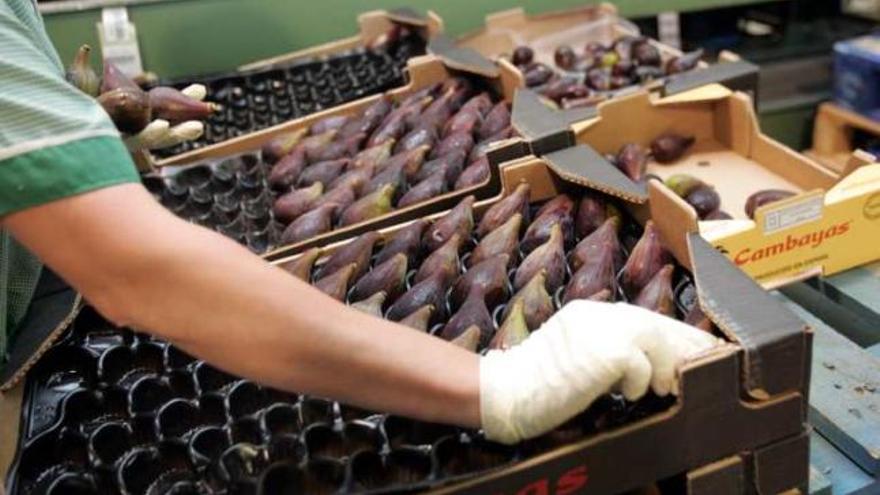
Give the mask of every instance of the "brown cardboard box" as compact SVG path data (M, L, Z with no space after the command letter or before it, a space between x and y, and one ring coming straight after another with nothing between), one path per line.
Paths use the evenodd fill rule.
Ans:
M833 103L827 102L820 105L815 120L813 134L813 148L805 151L806 155L837 173L843 173L848 169L854 150L852 139L855 131L860 131L876 137L880 137L880 123L864 116L838 106Z
M805 418L812 333L807 327L716 251L685 223L664 221L667 206L656 200L648 205L629 204L636 217L654 219L679 262L690 270L695 278L700 305L727 337L729 343L685 364L681 370L682 392L676 404L669 410L619 428L592 436L493 472L437 489L437 493L618 493L687 471L691 493L735 493L734 488L749 485L761 487L763 494L805 487L807 466ZM619 196L626 195L604 179L601 169L584 168L572 173L558 174L548 163L566 161L565 149L540 158L527 156L506 164L500 171L504 192L498 197L476 203L475 211L477 215L514 189L523 179L531 185L531 201L538 201L585 186ZM383 236L391 235L406 224L379 230ZM662 194L660 184L652 183L651 194ZM328 254L346 243L342 242L325 247ZM428 221L441 217L445 211L427 217ZM282 264L296 256L277 260Z

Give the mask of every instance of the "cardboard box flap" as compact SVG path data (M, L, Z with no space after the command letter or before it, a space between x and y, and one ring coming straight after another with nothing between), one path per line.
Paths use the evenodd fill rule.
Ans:
M702 310L721 330L728 338L742 346L745 354L743 383L748 394L753 398L762 399L788 391L804 390L805 368L809 363L805 362L808 326L781 303L766 292L720 253L697 233L688 233L687 237L699 303Z
M438 34L429 40L427 51L441 58L448 67L457 70L471 73L486 77L495 78L499 77L500 73L498 67L491 61L470 48L461 48L456 46L451 38L442 34Z
M429 21L427 16L409 7L399 7L395 8L389 9L386 12L388 18L394 22L419 27L426 27Z
M646 202L648 197L644 184L635 183L623 174L618 168L613 166L600 154L587 145L582 144L549 153L542 157L553 171L565 180L592 188L613 196L618 197L630 202L641 204Z
M513 126L522 136L531 141L544 140L553 135L563 133L570 132L570 125L574 122L595 117L596 113L595 108L583 109L575 109L563 111L556 110L547 105L536 92L526 89L518 89L514 97L513 106L511 117L511 122Z
M661 95L665 97L681 93L714 83L722 83L729 88L735 90L748 90L756 87L759 67L749 62L742 60L732 62L718 63L708 67L670 76L661 89Z

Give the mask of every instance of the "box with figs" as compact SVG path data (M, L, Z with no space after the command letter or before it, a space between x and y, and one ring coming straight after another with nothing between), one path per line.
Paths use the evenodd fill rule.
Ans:
M588 107L610 98L622 90L637 86L657 87L669 76L689 71L701 65L702 49L686 53L639 34L637 26L619 18L613 5L604 4L529 16L520 8L488 15L484 28L461 39L460 44L474 49L486 56L506 58L521 71L525 85L565 108Z
M451 77L442 82L432 83L405 95L383 95L358 112L333 114L267 140L260 152L176 169L167 167L159 174L144 180L161 202L182 216L217 229L261 253L278 246L302 244L335 230L350 229L391 213L425 204L434 198L463 196L488 183L491 173L486 151L492 144L512 136L509 104L490 86L475 78Z
M394 88L403 86L406 82L405 69L409 59L426 53L426 41L432 32L442 29L442 22L436 16L424 17L408 12L413 17L401 18L384 10L363 14L361 21L362 36L299 52L296 57L285 57L283 62L234 73L175 81L175 86L183 87L195 83L204 84L208 90L206 99L220 105L220 109L207 119L202 138L153 152L157 157L166 158L218 143Z

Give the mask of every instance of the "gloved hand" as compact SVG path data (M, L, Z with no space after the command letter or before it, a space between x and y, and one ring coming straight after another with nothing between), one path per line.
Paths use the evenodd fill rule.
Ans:
M155 119L137 134L124 136L123 140L130 151L161 149L174 146L183 142L198 139L204 132L204 123L198 120L188 120L173 126L165 119ZM206 89L204 85L198 84L193 84L180 91L187 96L202 101L206 95Z
M551 430L585 409L598 397L614 389L618 390L629 400L635 400L646 394L649 385L658 396L678 393L677 367L684 359L721 343L719 339L693 327L634 305L577 300L569 303L519 345L506 351L491 351L480 360L481 423L487 438L503 443L512 444Z

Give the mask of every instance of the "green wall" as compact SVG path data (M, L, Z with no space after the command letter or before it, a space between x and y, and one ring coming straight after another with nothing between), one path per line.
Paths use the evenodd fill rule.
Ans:
M145 68L165 77L173 77L226 70L247 62L351 35L357 31L356 15L366 10L407 5L423 10L432 9L443 17L449 34L457 35L480 27L486 14L521 5L530 13L567 8L594 2L579 0L406 0L371 2L351 0L177 0L129 7L129 15L138 28L140 45ZM95 24L100 17L100 10L95 9L77 12L46 14L47 28L63 59L70 60L76 48L83 43L98 44ZM659 10L689 10L736 4L755 3L747 0L620 0L615 2L624 15L631 16L652 14Z

